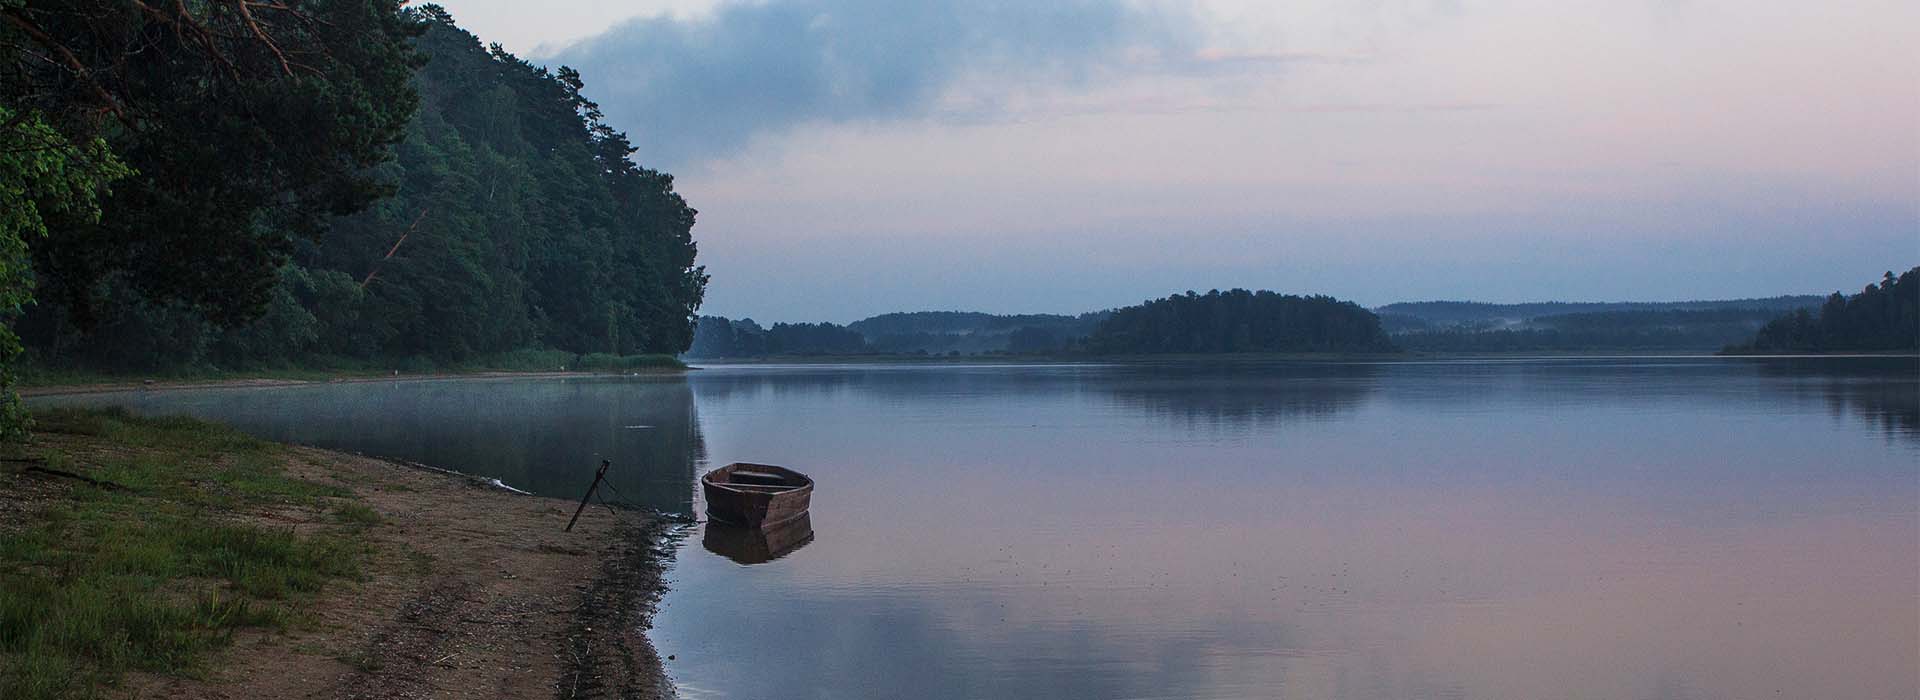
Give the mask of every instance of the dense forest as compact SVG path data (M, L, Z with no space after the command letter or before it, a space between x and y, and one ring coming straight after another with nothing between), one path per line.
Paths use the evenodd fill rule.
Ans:
M706 282L691 234L696 212L674 191L671 175L637 166L627 136L607 126L575 71L539 67L468 35L438 6L405 7L393 0L269 3L211 1L152 8L141 2L0 0L8 58L0 107L6 228L0 235L0 291L35 364L114 370L315 365L427 368L489 362L566 364L583 354L678 353L687 347Z
M1866 285L1861 292L1850 296L1835 292L1815 311L1799 309L1769 322L1757 332L1750 342L1726 348L1730 353L1858 352L1912 351L1920 348L1920 266L1896 276L1890 271L1885 273L1880 283Z
M1190 292L1115 310L1086 341L1089 351L1105 354L1289 352L1391 352L1396 350L1373 313L1353 303L1319 295L1303 296L1236 289L1224 292L1213 290L1204 295Z

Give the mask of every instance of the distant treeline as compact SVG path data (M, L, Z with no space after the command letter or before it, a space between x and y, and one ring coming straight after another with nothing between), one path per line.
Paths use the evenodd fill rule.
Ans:
M693 342L685 355L698 358L736 358L775 355L966 355L1004 353L1022 354L1060 352L1074 349L1109 312L1098 312L1072 316L1043 314L999 315L974 312L906 312L875 316L842 326L830 323L776 323L766 328L750 319L701 316L696 323Z
M1445 326L1401 324L1392 335L1394 342L1409 350L1440 352L1492 352L1601 350L1620 351L1646 350L1707 351L1746 341L1764 324L1780 315L1778 311L1764 309L1719 309L1715 310L1615 311L1572 313L1531 318L1512 326L1484 321Z
M1093 312L1073 316L1046 314L999 315L973 312L948 312L889 313L854 322L847 327L864 336L873 350L884 353L973 354L999 352L1022 354L1059 352L1071 349L1111 313Z
M1235 289L1224 292L1213 290L1204 295L1188 292L1117 310L1085 342L1090 351L1105 354L1185 353L1320 352L1391 352L1397 350L1382 329L1378 317L1363 307L1326 296L1305 296Z
M774 355L867 354L869 350L863 337L858 333L832 323L775 323L772 328L764 328L750 318L735 320L712 316L703 316L696 320L693 343L685 354L690 357L711 358L732 358Z
M1849 296L1837 292L1827 298L1817 311L1800 309L1765 324L1750 342L1729 347L1726 351L1737 353L1860 352L1912 351L1920 349L1920 266L1896 276L1888 271L1879 284L1869 284L1859 293Z
M1398 302L1375 308L1390 330L1443 330L1462 325L1492 327L1487 325L1509 324L1542 317L1614 312L1747 310L1779 313L1818 306L1823 299L1817 295L1791 295L1766 298L1664 302L1540 302L1504 304L1463 301Z
M1892 277L1852 298L1808 295L1710 301L1498 304L1446 301L1389 304L1374 312L1333 298L1235 290L1176 295L1121 309L1077 315L999 315L969 312L887 313L842 326L829 323L778 323L767 329L749 319L699 318L689 358L734 358L779 355L898 355L1234 353L1388 352L1398 350L1469 353L1618 351L1709 352L1724 348L1746 352L1912 349L1915 338L1913 310L1920 293L1912 273Z
M1920 287L1912 270L1897 278L1889 271L1880 282L1851 297L1836 293L1824 299L1810 295L1718 301L1585 304L1485 304L1469 302L1425 302L1392 304L1378 309L1394 342L1407 350L1441 352L1632 351L1712 351L1755 353L1913 350L1920 333L1914 316L1920 301Z
M674 191L672 176L634 164L628 137L606 125L575 71L535 66L462 30L436 5L403 8L390 0L344 0L328 3L256 4L263 28L319 71L287 75L242 22L213 33L234 45L215 49L167 40L127 46L128 60L142 81L118 102L139 110L128 128L103 129L103 143L131 169L103 193L98 223L73 222L32 244L40 299L16 324L36 364L111 371L282 366L448 367L521 359L678 353L687 348L707 277L695 263L694 210ZM110 15L128 23L128 35L168 37L180 29L102 0L73 4L30 1L20 11L54 32L99 32L93 17ZM180 8L210 26L228 20L224 4ZM120 75L121 66L103 64L98 75ZM239 73L222 67L229 59L247 62ZM35 71L31 51L15 61Z
M841 326L829 323L777 323L765 328L749 319L699 318L689 358L732 358L777 355L835 355L886 354L941 355L1092 353L1111 354L1242 352L1369 352L1393 350L1372 313L1356 305L1322 296L1299 296L1237 290L1177 295L1121 309L1069 316L1040 314L1002 315L968 312L925 312L884 314Z

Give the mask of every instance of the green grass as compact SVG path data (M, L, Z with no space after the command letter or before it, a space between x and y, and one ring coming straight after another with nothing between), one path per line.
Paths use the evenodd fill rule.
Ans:
M181 418L139 418L117 410L51 410L36 415L37 432L84 436L109 450L89 454L86 465L57 450L40 453L51 468L77 472L125 487L111 490L75 483L65 496L42 503L26 522L0 533L0 698L38 700L93 696L131 670L189 676L203 672L211 653L227 644L236 630L251 627L282 627L298 619L299 600L338 580L356 578L371 549L363 533L379 517L340 488L290 478L276 467L283 448L219 426ZM331 513L340 525L305 534L246 522L241 513L288 507Z
M384 520L376 511L363 505L350 503L338 506L334 512L336 519L345 524L363 526L369 526L381 524Z
M570 352L550 350L521 350L485 356L470 364L468 368L483 371L510 371L547 372L569 370L575 367L578 356Z
M617 355L601 353L580 355L575 366L584 371L626 371L646 369L682 369L686 366L673 356L660 354L626 355Z

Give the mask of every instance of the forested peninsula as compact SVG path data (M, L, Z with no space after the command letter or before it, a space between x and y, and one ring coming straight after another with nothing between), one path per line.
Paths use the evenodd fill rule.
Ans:
M1897 276L1887 271L1878 284L1868 284L1858 293L1848 296L1835 291L1817 310L1800 309L1770 321L1759 330L1750 342L1731 346L1726 349L1727 354L1759 354L1857 352L1911 352L1920 349L1920 265Z
M692 235L696 212L674 190L671 175L639 166L627 136L606 124L577 71L541 67L476 39L436 5L408 8L391 0L266 5L219 2L154 9L141 2L0 2L9 59L0 108L5 216L0 222L0 295L33 367L145 372L184 368L327 367L415 371L481 366L544 368L648 362L621 357L685 351L707 280Z

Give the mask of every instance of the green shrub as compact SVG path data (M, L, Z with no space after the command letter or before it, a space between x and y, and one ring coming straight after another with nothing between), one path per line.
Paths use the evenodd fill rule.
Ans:
M582 355L577 362L578 368L585 371L612 371L616 372L642 369L685 368L684 364L672 356L661 354L617 355L601 353Z

